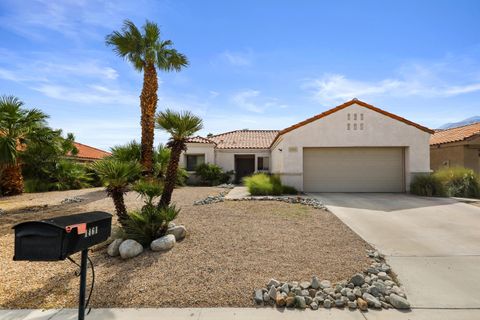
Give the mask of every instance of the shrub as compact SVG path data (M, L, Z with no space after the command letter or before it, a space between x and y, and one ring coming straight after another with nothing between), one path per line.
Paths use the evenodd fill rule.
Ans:
M126 234L129 239L133 239L140 243L144 246L148 246L152 241L164 235L168 227L168 223L176 218L180 210L173 205L166 207L158 207L155 205L147 204L138 211L129 212L129 218L126 222L124 229Z
M177 169L176 186L185 186L188 178L189 176L188 172L183 168L179 168Z
M153 200L156 198L161 196L163 189L163 185L160 181L156 180L153 180L141 179L134 184L133 189L135 191L144 199L147 205L149 204L153 205Z
M50 187L50 183L41 179L28 179L24 181L24 192L28 193L43 192L49 191Z
M440 180L435 176L431 174L424 174L415 176L410 186L410 193L421 196L445 196L445 190Z
M433 174L441 183L445 189L446 195L451 196L476 198L480 197L480 184L478 176L471 169L460 167L455 167L451 168L447 168L441 169Z
M200 183L204 185L214 186L223 183L228 183L231 178L231 172L223 172L222 168L217 165L208 163L204 163L197 166L195 174L200 178Z
M59 190L81 189L82 188L90 187L89 183L91 179L86 170L85 165L80 164L76 162L69 160L60 160L56 165L53 174L57 181L52 184L52 189Z
M292 194L296 194L297 190L293 187L287 186L282 185L279 177L275 175L270 176L264 173L260 173L244 178L244 183L247 187L251 195L257 196L264 195L271 195Z

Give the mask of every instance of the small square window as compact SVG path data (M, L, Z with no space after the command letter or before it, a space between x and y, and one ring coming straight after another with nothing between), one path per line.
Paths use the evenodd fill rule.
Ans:
M269 169L269 157L258 157L257 160L257 170L260 171L268 171Z
M186 159L186 170L189 171L195 171L198 165L205 163L205 155L203 154L198 154L194 155L185 155Z

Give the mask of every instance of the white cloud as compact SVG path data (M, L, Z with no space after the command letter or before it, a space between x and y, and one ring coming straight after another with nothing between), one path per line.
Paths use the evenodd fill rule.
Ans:
M37 86L31 88L42 93L46 96L51 98L78 103L93 104L111 104L132 105L134 106L139 104L139 98L132 94L125 93L120 90L109 88L99 85L91 85L87 87L73 87L50 84L44 84Z
M249 50L245 52L232 52L227 50L221 54L221 58L223 59L232 65L237 66L249 66L252 64L253 60L253 54L251 50Z
M415 64L402 66L395 76L375 81L366 81L357 79L353 79L341 74L325 74L318 78L307 80L303 87L312 93L314 99L322 103L338 102L348 100L355 98L366 99L370 97L384 96L405 97L418 96L430 98L450 97L480 91L480 82L476 76L464 73L460 70L453 72L451 67L441 63L428 66Z
M262 113L269 109L278 108L287 108L287 105L280 103L278 99L274 98L266 97L262 97L259 90L247 89L247 90L241 91L233 95L231 99L234 104L239 107L246 110L256 113Z

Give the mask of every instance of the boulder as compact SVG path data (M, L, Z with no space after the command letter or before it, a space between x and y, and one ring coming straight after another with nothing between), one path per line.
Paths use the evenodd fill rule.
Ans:
M166 251L172 249L176 242L176 239L174 235L170 234L168 234L151 242L151 243L150 247L152 251Z
M364 293L362 297L368 304L368 306L376 308L381 308L381 304L379 300L372 295L368 293Z
M124 259L127 259L132 258L139 255L139 254L143 252L143 247L141 244L134 240L129 239L122 242L119 247L119 252L120 256Z
M123 239L115 239L108 247L107 251L108 255L114 257L120 255L119 248L121 244L123 241Z
M305 309L307 305L306 304L305 297L300 296L296 296L295 299L295 306L300 309Z
M175 226L171 228L168 229L166 233L168 235L174 235L176 241L179 241L185 238L187 232L185 227L182 225L178 225L180 226Z
M390 297L390 303L394 308L399 309L410 309L410 303L404 298L396 294L391 293L389 297Z

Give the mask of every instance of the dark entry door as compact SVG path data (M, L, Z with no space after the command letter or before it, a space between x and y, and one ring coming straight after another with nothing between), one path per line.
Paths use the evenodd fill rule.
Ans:
M248 176L254 173L255 169L255 156L253 155L235 155L235 173L236 173L235 177L236 183L240 183L241 182L243 177Z

